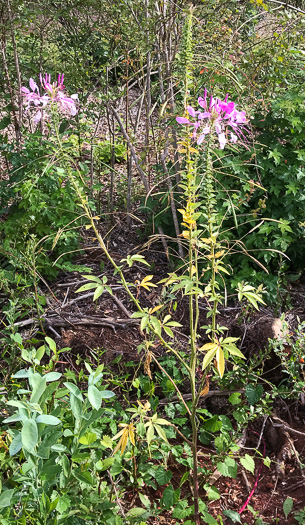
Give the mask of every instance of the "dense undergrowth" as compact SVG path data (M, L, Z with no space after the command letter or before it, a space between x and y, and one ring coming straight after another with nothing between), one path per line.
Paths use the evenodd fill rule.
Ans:
M290 327L282 317L275 339L261 338L257 351L251 353L244 344L248 324L269 304L279 313L288 308L287 285L302 278L304 267L304 170L303 19L300 7L258 2L137 2L39 2L6 0L1 7L2 53L1 93L0 272L2 314L1 352L0 523L57 525L159 523L212 524L235 523L264 524L260 511L250 504L264 467L282 480L285 467L284 445L292 448L296 468L303 477L304 459L287 437L304 419L304 321L297 316ZM141 342L131 363L119 357L105 364L103 343L75 357L72 349L64 347L55 326L75 328L84 321L102 321L113 329L136 325ZM81 285L75 292L92 294L93 310L70 319L63 304L52 291L58 277L64 274L67 281L78 272ZM254 480L241 503L229 501L219 479L236 480L241 474ZM136 229L138 224L146 243L121 254L112 232ZM283 520L304 524L304 502L287 496L281 508ZM102 315L106 297L113 298L126 319ZM84 262L88 246L99 254L99 266ZM161 275L153 252L163 251L167 270ZM238 310L233 323L223 319L228 307ZM281 420L283 405L289 416L289 424ZM268 523L283 523L275 515L268 518ZM281 447L274 446L274 434Z

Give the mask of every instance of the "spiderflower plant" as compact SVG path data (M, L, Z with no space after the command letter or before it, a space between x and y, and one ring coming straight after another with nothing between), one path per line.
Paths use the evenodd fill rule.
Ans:
M200 145L209 134L216 134L219 142L220 149L224 149L228 141L228 136L230 135L229 141L234 144L239 140L244 142L246 137L244 133L248 131L246 124L247 120L245 111L238 111L235 106L235 102L228 102L228 93L224 100L211 96L208 101L207 92L205 88L204 97L198 97L198 103L201 109L196 110L191 106L187 106L188 117L177 117L176 120L179 124L191 126L193 129L192 138Z
M38 86L31 77L29 81L30 90L26 87L21 88L22 93L27 103L27 109L33 104L38 110L34 117L34 123L38 124L42 117L42 110L55 104L59 111L67 115L75 116L77 112L76 103L78 96L77 94L72 94L69 98L64 92L65 87L64 84L64 74L58 75L58 79L51 84L51 75L47 73L44 77L40 73L40 82L44 91L43 95L40 95L40 91Z

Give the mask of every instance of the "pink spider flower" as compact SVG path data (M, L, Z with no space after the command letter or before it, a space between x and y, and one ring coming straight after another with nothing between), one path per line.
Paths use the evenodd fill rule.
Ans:
M227 142L228 131L230 126L230 142L234 144L239 140L245 139L244 131L248 131L246 126L247 122L245 111L240 111L236 110L234 102L228 102L228 93L224 100L217 98L216 100L212 95L208 101L207 96L207 91L205 88L204 97L198 97L198 104L205 111L196 110L191 106L187 106L187 111L192 120L185 117L177 117L176 120L179 124L193 126L193 131L192 138L200 145L208 134L215 132L219 142L220 149L224 149Z
M70 114L71 116L75 116L77 112L76 101L78 99L78 95L74 94L69 97L64 94L63 90L65 89L64 82L64 74L58 76L57 81L51 83L51 75L46 73L44 77L40 73L40 82L45 92L41 97L39 89L35 82L31 77L29 82L30 88L22 87L21 90L28 103L27 107L28 109L32 102L38 108L38 111L34 117L34 122L36 126L42 117L42 109L52 104L56 104L61 112Z

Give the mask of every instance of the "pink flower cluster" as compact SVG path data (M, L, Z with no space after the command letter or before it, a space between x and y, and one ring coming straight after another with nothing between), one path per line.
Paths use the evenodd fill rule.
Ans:
M26 87L22 87L21 90L27 102L27 107L28 109L32 103L38 110L34 118L34 123L36 124L42 119L42 109L52 104L56 104L60 111L75 116L77 112L77 109L75 103L78 98L78 94L74 94L69 97L65 95L63 91L65 87L63 83L64 81L64 74L58 76L58 80L51 84L51 78L50 74L46 74L44 79L40 73L40 82L45 92L41 97L38 86L31 77L29 81L30 90Z
M192 122L189 118L181 117L177 117L176 120L179 124L193 126L193 139L197 140L197 144L200 145L208 134L214 131L217 135L220 147L223 150L227 142L228 129L230 126L230 142L235 143L240 139L245 138L243 131L248 131L245 125L247 122L245 111L236 111L234 102L228 102L228 95L226 95L225 100L215 99L211 96L209 102L207 102L207 91L205 88L204 97L198 97L198 103L204 110L196 111L192 106L188 106L187 109L189 116L196 120Z

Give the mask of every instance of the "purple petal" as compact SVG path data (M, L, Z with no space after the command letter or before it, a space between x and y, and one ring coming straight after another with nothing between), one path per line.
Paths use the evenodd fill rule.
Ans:
M50 99L48 95L43 95L45 96L40 97L40 102L41 102L43 107L45 107L48 103Z
M34 124L37 125L40 121L42 117L42 115L41 111L38 111L34 118Z
M235 135L235 134L231 132L231 141L234 145L236 143L238 139L237 135Z
M202 133L197 140L197 144L200 145L203 141L205 139L206 133L207 135L210 131L210 127L207 127L202 130Z
M224 149L225 145L226 145L227 141L226 137L224 133L222 133L218 135L219 145L220 143L220 149Z
M205 139L205 135L201 135L197 140L197 145L200 145L203 141Z
M201 97L198 98L198 103L202 108L206 108L206 98L204 99Z
M190 116L194 117L196 116L196 112L194 108L191 106L187 106L187 110Z
M201 119L209 118L211 117L211 113L209 112L202 112L198 114L198 120L203 120Z
M227 115L233 112L235 107L235 103L233 102L229 102L227 105L226 109L226 113Z
M189 119L182 117L176 117L176 121L180 124L190 124L190 123Z
M22 88L21 86L21 90L24 94L28 95L26 94L30 94L30 90L27 88L23 86Z
M78 94L72 94L71 97L71 99L76 100L78 100Z
M246 121L246 115L245 111L237 111L235 116L237 124L238 123L245 123Z
M222 132L222 129L220 124L215 124L215 130L218 135Z
M38 87L34 80L32 79L34 78L30 78L29 83L30 87L33 92L37 90L38 92Z

